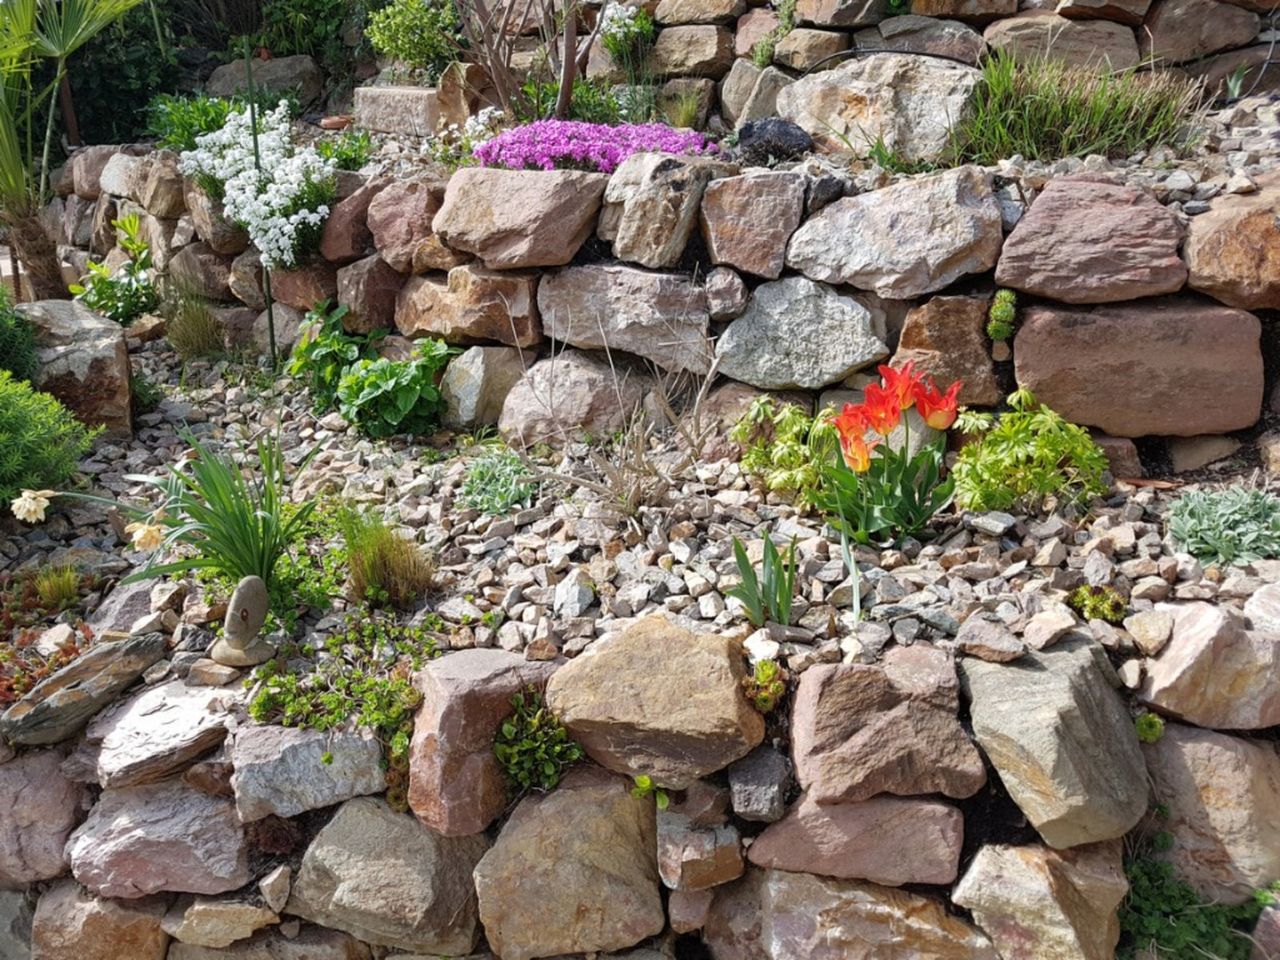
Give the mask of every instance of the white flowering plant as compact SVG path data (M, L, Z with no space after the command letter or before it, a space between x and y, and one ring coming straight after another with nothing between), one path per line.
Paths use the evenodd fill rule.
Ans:
M656 37L656 28L653 20L644 9L617 2L607 2L601 13L600 37L602 44L615 64L625 67L639 62L648 51Z
M335 198L335 162L322 156L311 146L298 148L292 136L288 102L282 100L276 109L257 115L257 157L254 148L254 127L248 107L231 113L221 129L196 138L196 149L181 153L179 167L213 198L222 200L225 216L246 229L266 268L287 268L296 266L300 259L318 248L322 228Z
M502 128L505 116L501 109L492 106L484 108L475 115L468 117L462 125L452 124L428 139L425 149L433 159L451 170L476 163L473 153L475 147L495 136Z

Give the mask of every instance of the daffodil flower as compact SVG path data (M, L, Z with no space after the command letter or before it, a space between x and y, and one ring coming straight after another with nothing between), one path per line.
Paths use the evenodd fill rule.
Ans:
M56 496L57 492L53 490L36 490L24 489L19 496L10 503L12 513L21 521L27 523L39 523L45 520L46 511L52 498Z

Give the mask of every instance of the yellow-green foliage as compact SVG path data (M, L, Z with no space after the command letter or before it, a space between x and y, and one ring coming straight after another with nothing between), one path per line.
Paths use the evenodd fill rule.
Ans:
M1008 340L1014 334L1016 326L1016 293L1008 289L1002 289L997 292L989 309L986 331L989 337L996 342Z
M811 418L799 407L792 404L776 405L770 396L757 398L730 432L729 437L742 448L741 464L745 472L759 478L768 490L791 495L801 507L812 505L821 481L821 467L833 458L838 448L838 436L825 412Z
M59 610L74 603L79 597L80 574L72 564L62 564L43 568L36 574L34 583L37 594L46 609Z

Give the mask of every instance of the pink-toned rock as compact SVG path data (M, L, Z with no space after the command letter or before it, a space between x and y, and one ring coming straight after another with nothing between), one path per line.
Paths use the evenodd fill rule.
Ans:
M170 947L167 960L370 960L371 952L368 946L342 932L315 926L303 925L299 932L288 935L275 928L257 933L252 938L237 942L226 948L213 948L175 942Z
M802 873L752 868L736 883L718 888L701 937L715 960L924 960L998 960L999 955L981 931L947 912L941 901L861 881L839 880Z
M272 291L275 300L305 313L324 301L333 301L337 294L337 272L334 265L323 260L317 260L289 269L275 269L271 273Z
M735 20L742 14L746 6L744 0L659 0L653 16L659 25L723 23Z
M740 276L732 269L721 266L713 269L707 274L704 287L710 318L715 321L729 320L741 315L747 307L750 293Z
M1018 8L1018 0L911 0L911 14L928 17L952 17L967 21L985 21L1000 17L1009 17L1016 13Z
M1049 11L1027 10L1017 16L995 22L984 30L984 38L990 49L1002 51L1021 61L1047 57L1070 65L1101 70L1122 70L1134 67L1139 63L1138 45L1131 27L1105 20L1079 20L1066 18Z
M149 213L158 218L177 218L186 210L185 189L184 179L178 169L178 154L168 150L161 150L152 155L148 170L137 199Z
M1005 242L995 274L997 284L1068 303L1105 303L1175 292L1187 281L1187 267L1177 254L1184 232L1176 216L1146 192L1089 174L1051 180Z
M988 350L985 328L989 301L984 297L943 296L933 298L908 313L891 366L898 367L913 361L917 372L933 377L943 391L956 379L964 382L958 397L961 403L984 406L997 405L1002 397Z
M792 746L797 778L814 803L864 800L880 793L911 795L939 792L957 798L973 795L987 780L981 757L958 721L959 686L952 661L944 652L926 646L892 647L881 664L819 664L802 673L792 713Z
M733 37L729 30L721 26L702 25L670 26L660 31L645 64L646 69L659 81L677 77L706 77L719 80L727 72L734 58L734 46Z
M68 780L59 770L65 754L57 750L35 750L0 765L0 887L13 888L62 875L68 866L65 850L67 838L80 819L82 806L87 799L84 785Z
M1115 436L1173 435L1180 436L1226 433L1252 425L1259 418L1263 396L1263 371L1258 318L1246 312L1186 297L1170 297L1096 307L1039 305L1024 309L1015 343L1015 370L1019 385L1031 389L1038 399L1072 422L1096 426Z
M365 256L371 247L373 236L368 224L368 211L373 200L388 184L382 178L369 181L334 206L322 229L320 252L325 259L338 264L346 264Z
M1274 309L1280 307L1280 175L1272 173L1256 177L1257 192L1249 194L1223 194L1214 199L1210 211L1191 219L1183 254L1189 267L1189 286L1231 306L1247 309Z
M165 960L170 939L160 926L167 906L163 898L154 897L128 902L97 898L71 880L66 879L49 888L40 896L33 919L31 960Z
M102 173L108 162L121 149L114 145L96 145L86 147L76 152L69 162L75 194L84 199L92 200L98 198L101 192L100 182Z
M73 874L80 883L101 896L130 899L162 891L214 894L236 889L252 879L248 864L248 843L231 801L202 793L172 780L164 782L104 791L84 823L71 835L67 848Z
M202 241L183 247L171 260L169 266L170 276L192 295L215 301L225 301L233 299L229 282L233 257L216 252L208 243Z
M596 643L555 673L547 685L547 704L594 761L609 769L632 776L649 775L657 785L681 790L699 778L722 769L751 751L764 737L764 721L743 695L744 662L738 646L726 638L709 634L695 634L656 615L640 621L606 641Z
M854 34L854 46L859 49L874 48L914 53L935 54L954 58L960 61L976 65L986 48L982 35L974 29L960 22L913 15L887 18L875 26L860 30Z
M409 805L421 821L444 836L463 836L481 832L506 808L510 786L493 752L493 739L500 725L512 712L511 697L531 686L541 689L555 668L554 662L526 660L523 656L501 650L478 648L460 651L430 662L414 676L414 684L424 697L415 719L409 762Z
M187 181L185 188L185 204L192 218L196 233L215 253L226 255L233 255L243 252L249 245L248 232L229 221L224 215L222 202L211 198L191 181Z
M606 436L625 427L639 406L651 382L646 375L614 368L604 361L580 351L569 349L534 363L506 396L499 422L499 432L509 441L528 446L542 442L561 444L579 439L584 435L596 437Z
M795 9L796 18L802 23L822 26L846 28L873 24L883 19L887 12L888 4L883 0L799 0Z
M1146 678L1139 692L1139 699L1158 710L1202 726L1224 729L1260 729L1280 724L1280 646L1275 635L1247 630L1241 617L1233 611L1204 602L1159 607L1176 616L1172 637L1156 657L1146 660Z
M1059 0L1055 11L1058 15L1073 19L1101 19L1136 26L1141 23L1151 4L1151 0Z
M1240 6L1215 0L1153 0L1139 33L1141 57L1174 64L1185 63L1213 53L1247 45L1259 35L1260 20L1257 14Z
M1275 960L1280 957L1280 907L1273 904L1263 910L1251 934L1254 944L1248 960Z
M265 309L266 303L263 288L263 272L259 253L254 249L249 249L240 254L232 261L228 278L228 285L231 295L254 311L259 312Z
M627 779L588 766L570 772L554 792L525 798L516 808L493 845L477 865L474 874L481 920L491 949L505 960L530 960L562 954L621 950L661 932L666 922L659 891L654 804L650 798L633 798Z
M339 268L336 277L336 294L338 304L346 306L349 310L343 318L343 327L350 332L368 333L378 329L389 330L394 327L398 295L405 284L405 276L387 264L378 253Z
M732 881L741 875L744 869L741 839L737 828L726 823L728 791L700 781L692 785L683 802L674 802L657 814L657 845L659 874L667 889L693 891L707 889Z
M1188 64L1183 67L1190 75L1203 81L1206 97L1226 98L1236 76L1242 77L1242 90L1254 89L1254 95L1272 92L1280 88L1280 75L1270 69L1268 65L1272 50L1271 43L1258 43L1251 46L1229 51Z
M714 898L714 887L697 891L688 891L674 890L669 893L667 907L668 919L672 930L677 933L686 933L701 929L705 923Z
M783 269L787 242L801 221L804 212L805 182L803 175L790 172L759 172L712 181L704 192L700 220L701 233L713 263L729 265L749 273L770 279L779 277Z
M1102 449L1114 477L1123 479L1128 478L1140 478L1146 475L1136 446L1131 439L1098 434L1093 438L1098 447Z
M440 208L443 196L443 183L419 179L393 182L374 192L366 202L365 221L373 239L374 247L388 264L402 273L413 272L414 257L419 247L432 238L432 220Z
M1247 740L1212 731L1169 723L1158 741L1142 746L1156 794L1169 811L1160 826L1172 834L1174 842L1165 855L1177 873L1208 901L1238 904L1250 899L1253 890L1270 885L1280 874L1280 823L1274 814L1280 807L1280 757L1273 742Z
M804 872L843 879L862 879L892 887L910 883L949 884L956 879L963 837L963 815L954 807L937 801L879 796L861 802L820 804L805 796L779 821L769 826L752 844L748 852L749 861L759 867Z
M533 271L502 271L487 269L475 264L466 264L452 268L445 279L432 275L411 278L398 293L395 306L395 327L407 337L433 336L457 344L494 342L523 347L533 346L541 342L542 332L536 295L540 275Z
M621 350L646 358L667 371L689 371L703 375L710 369L712 353L708 337L709 318L704 289L682 274L656 273L618 264L592 265L568 267L544 276L538 288L537 303L549 337L583 349Z
M1004 960L1112 960L1120 934L1117 909L1129 889L1122 864L1123 845L1117 840L1057 851L1041 846L982 846L952 896L954 902L971 910L978 925L990 935Z
M738 19L734 36L734 56L741 58L750 57L754 46L771 33L779 24L777 13L770 9L761 7L751 9Z
M593 230L608 177L603 174L567 170L553 171L518 171L493 168L468 167L458 170L449 180L442 205L431 223L432 229L449 248L478 255L489 268L502 269L563 265L570 261ZM673 30L717 30L713 27L673 28Z
M838 31L797 27L789 32L776 43L773 62L797 71L810 71L838 53L850 49L850 40L848 34Z

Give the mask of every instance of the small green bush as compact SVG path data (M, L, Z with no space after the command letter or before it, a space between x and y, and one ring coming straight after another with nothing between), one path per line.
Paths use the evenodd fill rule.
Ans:
M504 515L517 506L527 506L537 490L537 486L523 460L513 451L503 448L489 448L468 466L461 491L462 502L470 508L479 510L491 516Z
M532 791L547 792L558 784L565 769L583 758L584 752L581 746L571 739L566 729L544 704L541 695L532 686L524 692L515 694L511 699L513 714L502 722L494 741L494 753L507 776L513 800Z
M26 381L15 380L9 370L0 370L0 509L9 510L9 504L24 489L61 489L74 474L79 460L87 454L98 431L86 429L55 397L34 390Z
M1005 341L1012 337L1016 328L1016 294L1013 290L1005 289L999 289L995 295L989 310L986 331L991 340L995 342Z
M1015 155L1046 161L1091 154L1122 158L1161 145L1184 149L1195 141L1200 119L1200 88L1198 82L1166 70L1130 70L1111 72L1069 66L1059 59L1016 59L1001 50L985 58L969 112L954 130L952 150L954 161L993 164Z
M373 145L369 134L363 131L353 131L347 130L333 138L320 140L316 144L317 153L323 158L332 160L338 170L357 171L367 164L373 152Z
M158 146L175 151L195 150L197 137L221 129L235 105L232 100L200 94L196 95L159 94L150 101L147 108L147 131L157 138Z
M457 58L457 38L461 32L461 26L453 0L393 0L390 4L370 15L366 33L375 51L421 72L426 83L434 83L448 63Z
M834 457L838 448L837 433L826 416L809 417L799 406L787 403L778 406L770 396L756 399L730 431L729 438L742 449L740 461L744 471L760 480L767 490L792 495L801 506L813 505L821 485L823 465Z
M1172 505L1168 521L1169 531L1180 547L1203 561L1226 565L1280 557L1280 499L1259 489L1237 486L1215 491L1199 490L1185 493Z
M1038 403L1029 391L1021 389L1008 397L1009 410L995 419L989 414L963 413L958 423L961 432L982 434L962 448L954 468L957 501L964 509L983 510L1035 509L1048 495L1076 502L1107 492L1102 476L1109 462L1084 428L1068 423L1057 413Z
M150 245L141 237L141 223L138 214L131 214L112 222L117 231L120 245L131 258L113 272L104 264L88 262L89 273L81 284L71 284L69 288L77 301L126 327L143 314L156 308L161 300L152 280Z
M786 692L786 672L774 659L763 659L756 662L751 675L742 679L743 686L747 696L756 710L764 715L772 712Z
M0 287L0 368L9 371L17 381L33 381L38 372L35 333L33 325L13 308L5 291Z
M368 436L377 438L401 434L428 434L436 428L445 409L445 402L438 388L438 379L452 352L443 341L429 339L418 342L412 359L399 361L386 358L357 360L343 372L337 388L337 400L342 416Z
M578 77L573 85L568 119L594 123L616 124L624 119L624 106L610 84ZM560 85L558 80L539 80L532 78L525 81L521 88L522 97L514 106L516 118L522 124L552 116L558 98ZM627 120L637 119L631 112L634 108L628 103Z
M362 359L372 360L377 356L373 345L384 336L384 330L365 335L347 333L342 322L349 309L344 304L330 311L328 300L319 303L306 315L302 335L294 349L286 369L290 375L303 381L314 402L314 411L319 414L332 409L337 402L339 384L344 374L353 364Z
M360 6L348 0L271 0L262 4L262 25L252 44L269 49L274 56L305 55L312 56L331 79L339 79L351 76L351 56L343 41L344 28ZM232 40L231 51L237 56L243 57L243 44Z

